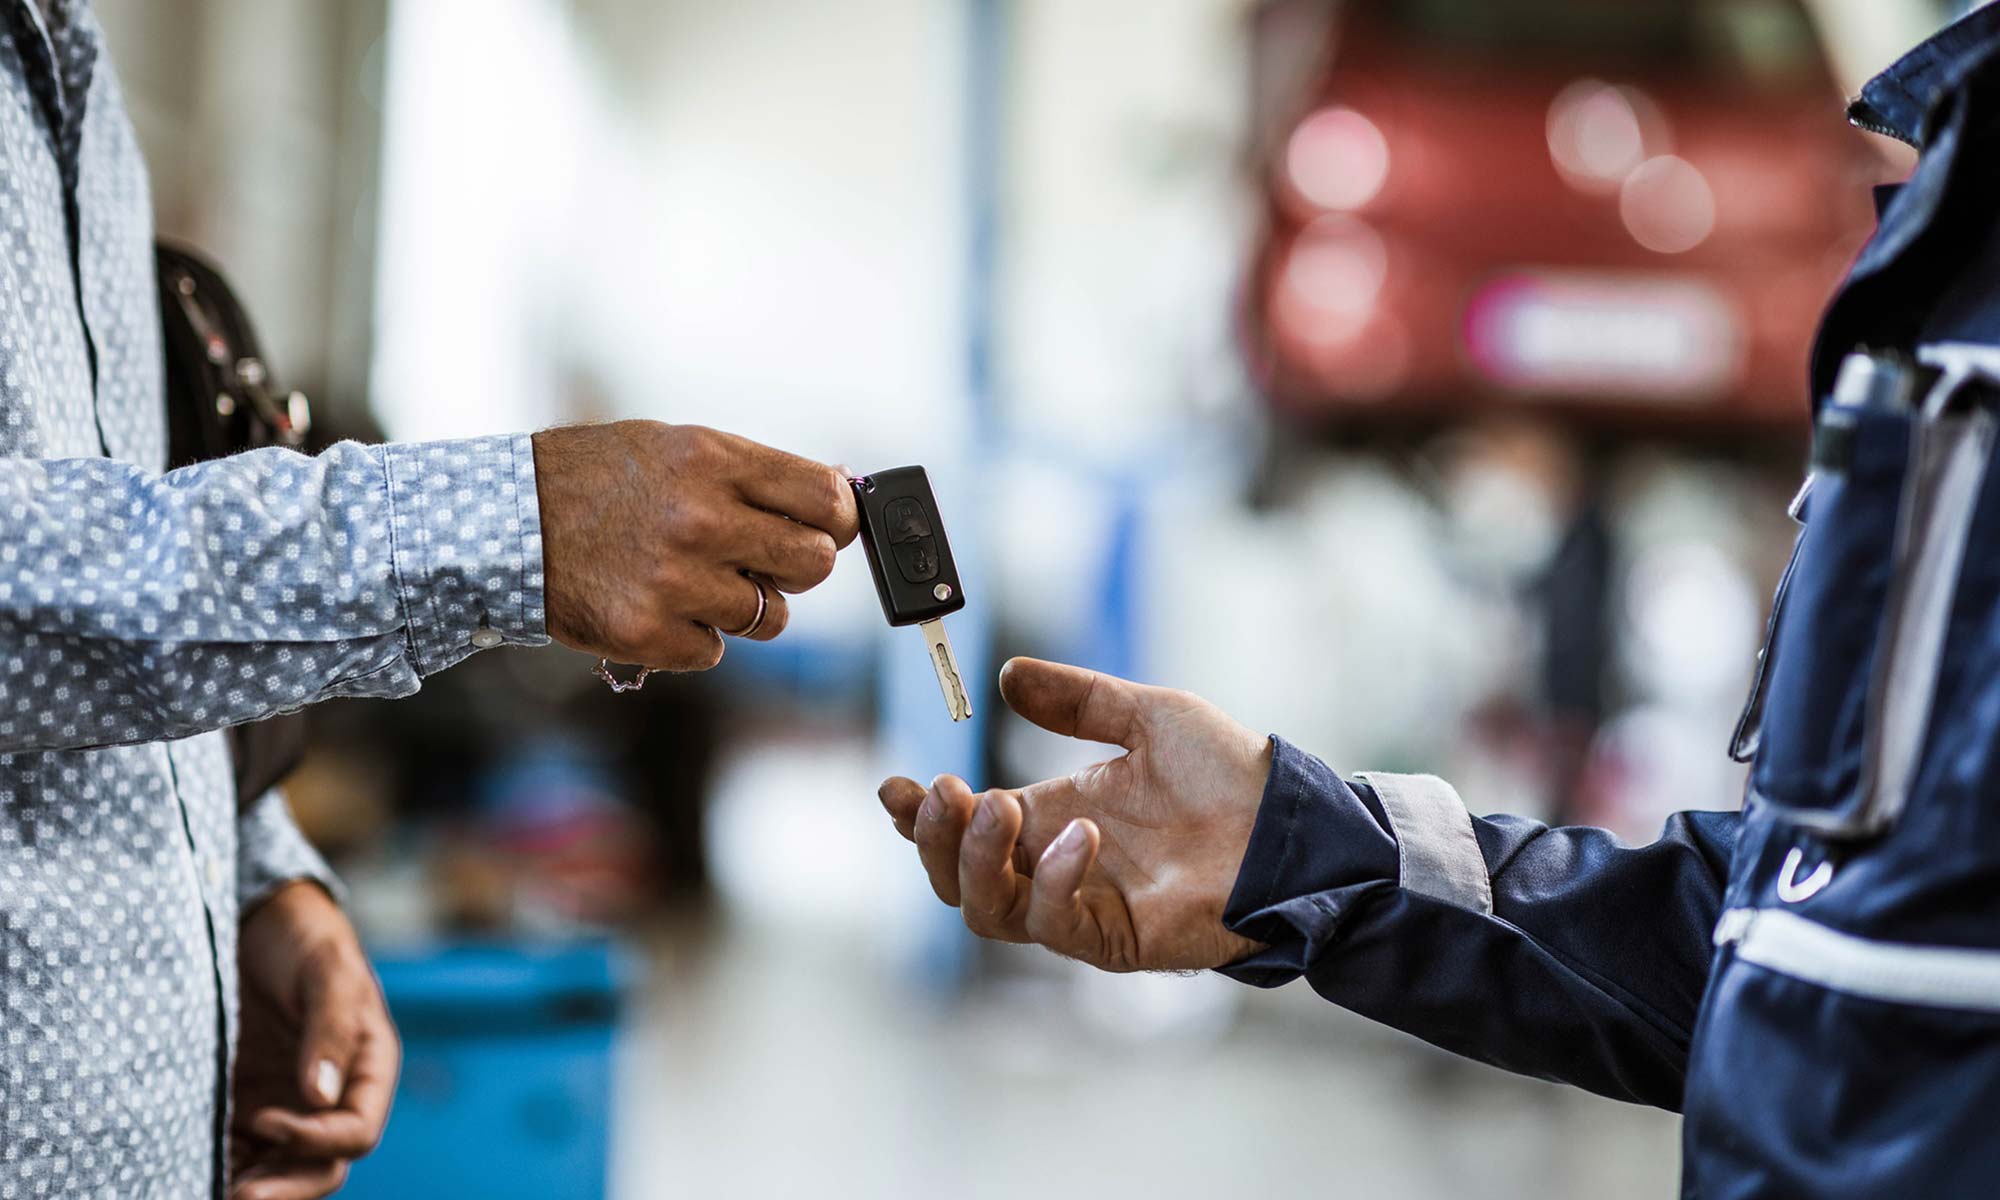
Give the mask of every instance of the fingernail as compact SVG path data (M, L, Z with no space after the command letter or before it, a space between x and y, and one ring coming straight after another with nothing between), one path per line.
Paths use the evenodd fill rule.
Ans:
M1087 846L1087 839L1081 820L1075 820L1068 824L1050 847L1048 852L1051 857L1071 857L1081 852Z
M972 818L971 831L978 834L990 833L998 823L997 803L989 797L980 801Z
M316 1066L314 1072L314 1082L322 1103L333 1104L339 1099L341 1092L341 1072L331 1060L321 1060Z

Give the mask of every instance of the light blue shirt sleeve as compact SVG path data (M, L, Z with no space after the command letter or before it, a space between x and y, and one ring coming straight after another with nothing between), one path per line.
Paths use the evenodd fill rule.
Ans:
M238 855L237 884L238 912L245 914L284 885L299 880L310 880L324 887L337 901L346 901L345 889L326 862L299 829L281 790L271 789L238 816Z
M490 645L546 643L540 525L531 438L518 435L379 447L342 443L315 457L271 447L158 475L111 459L0 459L0 753L134 744L186 737L344 696L396 697L413 693L423 679Z

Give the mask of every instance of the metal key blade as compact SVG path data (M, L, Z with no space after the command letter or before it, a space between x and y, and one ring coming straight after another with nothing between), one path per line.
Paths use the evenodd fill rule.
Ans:
M955 722L967 720L971 717L971 707L953 651L941 618L921 622L920 627L925 637L933 664L951 719Z

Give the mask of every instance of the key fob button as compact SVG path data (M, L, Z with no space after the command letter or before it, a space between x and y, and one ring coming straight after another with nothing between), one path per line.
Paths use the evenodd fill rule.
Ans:
M939 572L939 561L934 537L923 537L915 540L892 542L892 549L899 570L905 579L912 583L924 583L936 578Z
M904 497L891 502L884 510L892 544L918 539L930 539L934 534L921 504L914 498Z
M855 481L861 526L861 538L882 610L892 626L921 624L962 609L966 602L949 537L926 472L918 465L882 471Z

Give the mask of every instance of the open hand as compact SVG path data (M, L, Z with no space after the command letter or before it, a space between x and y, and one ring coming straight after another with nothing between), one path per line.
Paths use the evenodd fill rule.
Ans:
M1199 697L1049 662L1015 658L1000 674L1002 696L1018 714L1055 733L1122 746L1128 753L1058 779L976 795L956 776L940 776L929 789L907 778L884 782L879 795L900 834L913 841L939 899L960 908L968 927L982 936L1013 942L1032 942L1106 970L1199 969L1226 965L1260 947L1223 927L1222 915L1252 831L1270 764L1270 744Z

